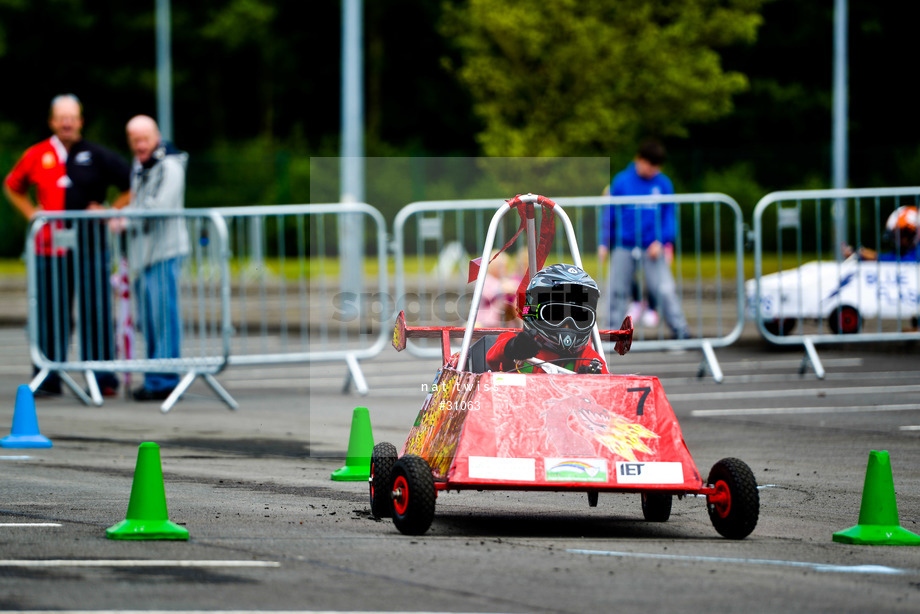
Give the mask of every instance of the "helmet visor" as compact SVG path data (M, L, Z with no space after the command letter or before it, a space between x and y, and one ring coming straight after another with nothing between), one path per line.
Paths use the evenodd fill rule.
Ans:
M596 318L595 311L587 307L565 303L544 303L536 306L535 313L536 317L551 326L558 327L563 327L566 320L570 320L576 329L582 331L589 329L594 325Z

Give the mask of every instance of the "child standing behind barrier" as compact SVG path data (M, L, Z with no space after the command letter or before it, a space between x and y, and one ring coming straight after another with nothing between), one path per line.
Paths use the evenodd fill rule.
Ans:
M676 207L674 203L610 206L603 209L601 221L598 254L601 264L610 253L611 261L608 278L609 322L613 324L621 321L626 313L632 294L632 284L637 265L641 260L641 269L644 273L648 290L677 340L689 337L688 326L677 295L675 281L670 268L674 242L677 236ZM646 141L640 148L633 162L615 176L605 192L613 196L673 194L674 190L670 179L660 171L666 156L665 148L657 141Z
M478 327L494 328L511 326L517 318L514 306L515 292L520 282L520 277L515 275L509 266L510 259L505 252L493 254L492 259L488 265L487 274L478 310L476 323Z

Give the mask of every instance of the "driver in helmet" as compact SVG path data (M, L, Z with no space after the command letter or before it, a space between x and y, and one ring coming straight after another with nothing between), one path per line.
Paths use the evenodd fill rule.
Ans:
M544 372L540 367L523 361L530 358L552 363L580 373L607 373L606 365L599 354L591 347L591 334L595 324L599 290L595 281L581 268L568 264L553 264L536 273L529 282L525 294L525 305L522 310L523 331L502 333L486 356L490 369L497 371Z
M882 261L920 261L920 249L918 249L918 241L920 229L918 222L918 209L913 206L900 206L888 218L883 239L886 243L892 247L891 251L879 254L878 259Z
M901 206L894 210L889 216L886 222L882 242L888 251L879 252L862 246L858 248L858 256L859 260L900 261L911 261L920 262L920 217L916 206ZM853 254L853 248L844 245L844 256L848 257Z

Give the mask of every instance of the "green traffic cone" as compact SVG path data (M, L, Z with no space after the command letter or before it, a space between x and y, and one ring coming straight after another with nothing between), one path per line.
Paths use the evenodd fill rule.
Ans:
M126 519L106 529L106 535L109 539L126 540L187 540L189 536L188 530L168 520L164 485L159 448L158 444L151 442L140 443Z
M889 455L888 451L870 451L859 516L857 525L845 530L833 534L833 541L850 544L867 545L920 545L920 536L900 527Z
M354 411L346 457L346 465L332 473L331 479L337 481L355 481L368 480L370 476L370 459L374 445L368 409L364 407L356 407Z

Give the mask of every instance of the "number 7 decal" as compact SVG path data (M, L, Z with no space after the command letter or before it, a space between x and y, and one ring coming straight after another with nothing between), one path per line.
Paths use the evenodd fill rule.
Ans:
M642 394L638 402L636 413L637 416L640 416L644 414L644 407L646 399L651 391L651 387L637 387L633 388L628 388L626 392L641 392Z

